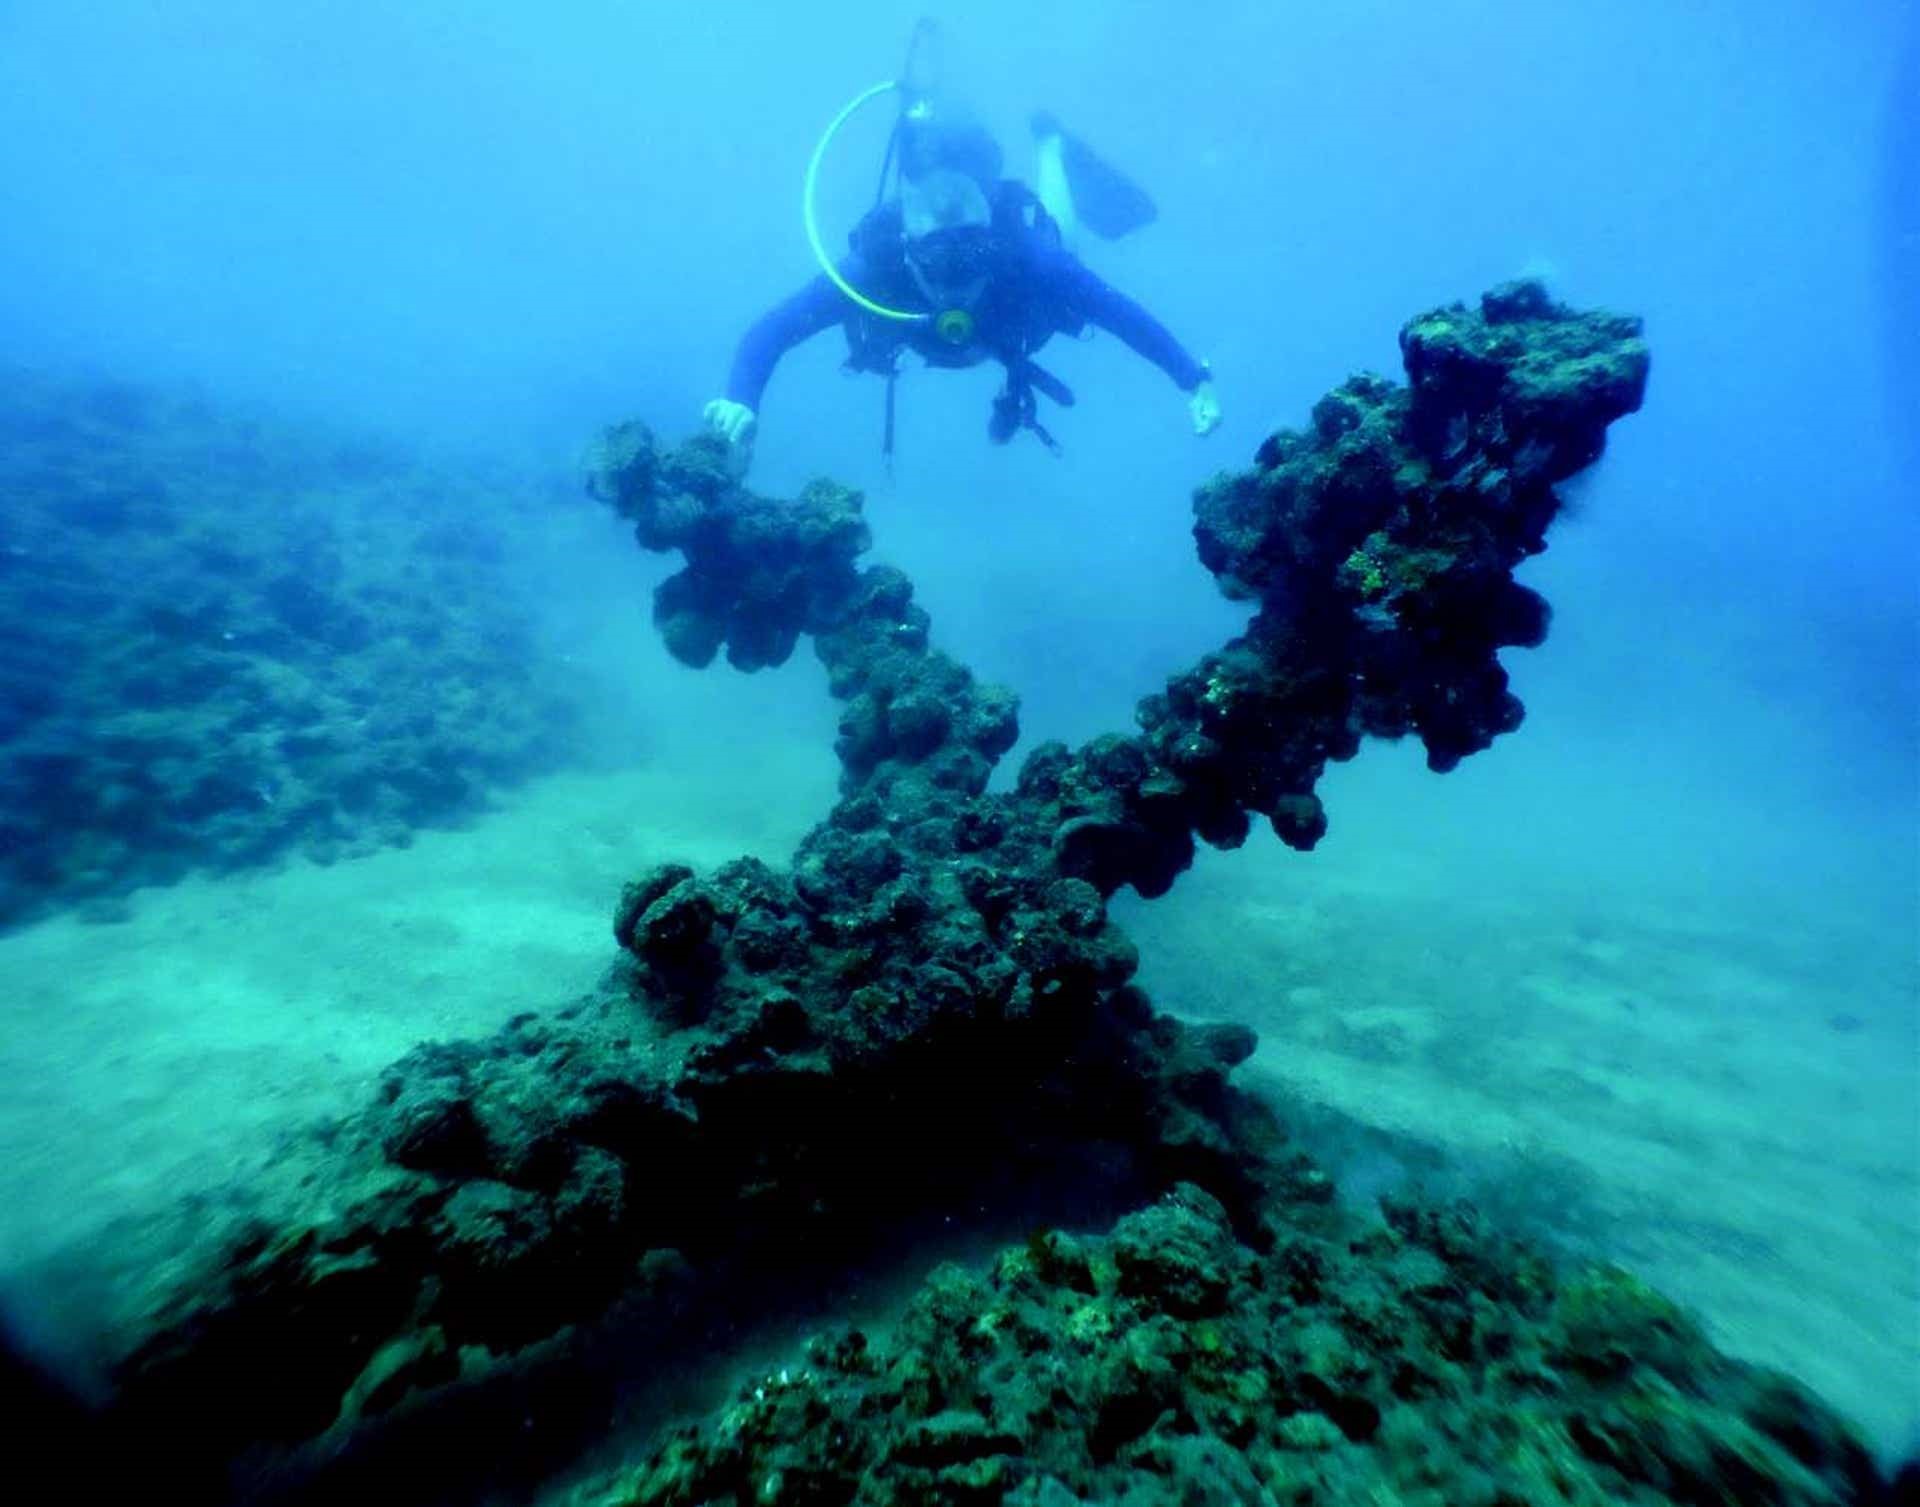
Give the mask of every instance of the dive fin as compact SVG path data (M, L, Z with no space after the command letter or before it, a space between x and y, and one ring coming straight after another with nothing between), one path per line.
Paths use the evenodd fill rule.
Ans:
M1042 111L1032 118L1032 130L1045 155L1051 138L1057 138L1058 162L1070 193L1074 218L1102 237L1113 241L1152 222L1158 214L1154 201L1139 184L1094 152L1083 140L1065 131L1055 116Z

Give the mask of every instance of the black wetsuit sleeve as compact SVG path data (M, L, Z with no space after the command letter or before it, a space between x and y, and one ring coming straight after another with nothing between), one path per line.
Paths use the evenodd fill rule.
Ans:
M1184 391L1191 392L1209 377L1208 369L1182 346L1172 333L1142 305L1110 286L1074 257L1063 256L1054 275L1062 279L1067 300L1086 320L1122 339L1128 346L1164 371Z
M842 293L826 275L822 274L761 316L743 335L736 350L726 388L726 397L758 412L764 391L777 362L788 350L839 321L848 307Z

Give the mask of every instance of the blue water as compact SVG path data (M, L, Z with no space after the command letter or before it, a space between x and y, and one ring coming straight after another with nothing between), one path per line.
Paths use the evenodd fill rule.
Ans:
M1798 603L1758 621L1802 682L1817 675L1879 753L1910 749L1912 681L1905 627L1914 533L1900 468L1913 391L1912 228L1890 196L1913 151L1892 78L1909 5L1740 5L1687 6L1359 5L1290 8L1224 4L1176 21L1139 6L988 7L948 28L948 71L1022 158L1026 112L1044 102L1155 189L1161 223L1093 259L1216 366L1227 423L1205 448L1186 440L1178 396L1110 339L1056 357L1086 401L1059 429L1071 462L981 445L990 376L912 380L903 391L894 550L934 545L970 594L1023 553L1051 558L1072 526L1075 608L1159 570L1203 600L1210 588L1184 568L1185 492L1359 364L1394 369L1393 333L1407 313L1533 269L1565 296L1644 313L1658 361L1649 411L1621 436L1602 519L1646 558L1624 575L1609 561L1602 600L1639 622L1650 570L1716 602ZM12 355L160 377L375 425L562 451L611 413L691 426L750 317L810 272L797 209L800 175L817 131L852 91L895 71L914 8L905 6L703 7L697 20L651 5L317 5L286 16L236 4L55 6L14 0L0 16L0 315ZM816 471L879 484L877 384L839 380L831 335L784 362L763 413L759 481L777 491ZM846 136L822 191L828 225L847 225L869 194L885 121L877 110ZM1102 631L1110 652L1160 637ZM1025 674L1034 706L1073 719Z
M1785 986L1741 1019L1747 1046L1845 1013L1907 1076L1858 1093L1912 1101L1920 691L1915 590L1920 532L1920 117L1914 4L1628 0L1602 7L1477 0L1179 6L984 1L948 18L948 73L1024 164L1026 114L1045 105L1155 191L1160 222L1087 258L1213 364L1226 422L1204 442L1189 433L1183 395L1111 337L1049 350L1082 401L1054 425L1065 454L985 443L990 373L910 373L901 384L896 460L882 462L880 384L843 377L837 332L783 361L762 410L754 484L778 495L823 472L868 490L878 552L911 572L949 650L1024 695L1026 740L1127 727L1132 701L1240 621L1191 558L1188 494L1357 367L1397 372L1396 329L1410 314L1528 272L1566 299L1645 316L1653 382L1528 579L1557 609L1548 645L1507 659L1530 715L1524 731L1440 782L1398 752L1370 753L1329 781L1329 866L1348 884L1418 859L1429 893L1582 891L1637 915L1709 913L1729 949L1791 916L1812 941L1774 971L1757 942L1739 960ZM0 4L0 351L8 364L194 389L215 402L558 471L603 423L634 415L669 433L694 429L747 323L812 273L799 218L801 174L819 131L851 94L894 73L918 5L570 3L63 4ZM622 706L596 758L641 757L647 716L681 694L630 602L656 577L613 533L568 516L550 538L515 524L530 593ZM1895 1252L1858 1293L1858 1322L1892 1341L1841 1385L1890 1445L1920 1417L1898 1356L1920 1357L1920 1286ZM868 201L887 123L875 110L844 134L821 185L823 217L841 235ZM1206 903L1227 907L1312 889L1314 860L1264 854L1205 866ZM1920 1126L1892 1113L1872 1148L1888 1229L1915 1229ZM752 687L701 704L736 719L714 735L748 741L766 730ZM1206 994L1204 948L1155 985ZM637 657L659 684L622 682L611 667ZM1263 1001L1259 1024L1284 1041L1287 1010ZM1407 935L1431 950L1437 928L1407 912ZM1246 964L1222 936L1219 967Z

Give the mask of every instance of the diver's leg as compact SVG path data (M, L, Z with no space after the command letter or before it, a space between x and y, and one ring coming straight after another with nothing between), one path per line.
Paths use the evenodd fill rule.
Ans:
M1138 183L1096 153L1084 140L1066 131L1052 114L1040 111L1031 120L1036 147L1035 191L1044 207L1061 225L1063 238L1075 237L1083 228L1105 239L1117 239L1152 222L1158 216L1154 201Z
M1059 227L1063 245L1071 251L1074 247L1078 225L1071 186L1065 166L1065 143L1059 122L1049 112L1037 112L1031 122L1035 147L1034 190L1043 207Z

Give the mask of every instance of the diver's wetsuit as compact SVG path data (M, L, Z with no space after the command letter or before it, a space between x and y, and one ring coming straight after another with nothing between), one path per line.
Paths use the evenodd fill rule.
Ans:
M761 317L740 340L725 396L756 411L774 367L785 351L838 322L847 326L851 369L891 373L899 351L909 348L937 367L967 367L992 358L1008 366L1010 390L1026 401L1029 428L1032 386L1065 403L1073 398L1063 385L1033 365L1029 357L1055 333L1079 335L1089 323L1112 332L1190 393L1207 378L1207 371L1152 314L1102 280L1062 246L1057 228L1032 194L1015 180L1003 180L992 189L994 257L987 289L972 312L976 337L965 345L950 344L929 323L886 320L856 306L823 274ZM853 232L851 253L840 264L841 275L865 296L886 306L917 312L935 312L905 262L898 204L876 207Z

